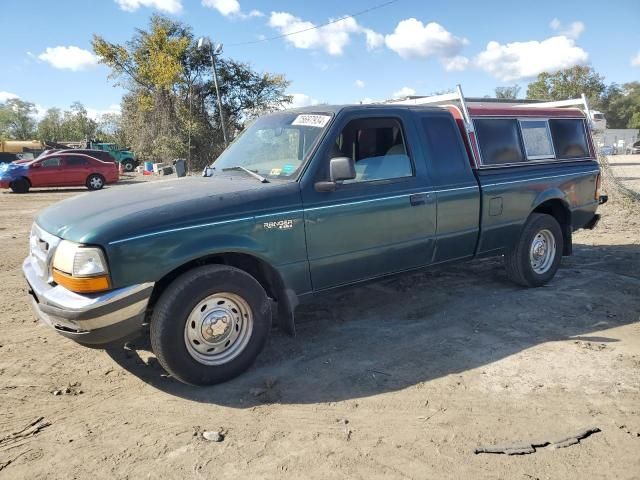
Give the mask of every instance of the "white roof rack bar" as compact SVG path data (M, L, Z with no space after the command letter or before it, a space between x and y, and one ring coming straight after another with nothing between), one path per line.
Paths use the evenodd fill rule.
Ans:
M396 104L415 105L422 105L442 102L446 101L450 101L459 100L459 93L449 93L447 94L437 95L433 96L416 98L412 99L397 100L390 103Z
M558 107L581 106L585 106L585 101L583 97L578 99L573 99L557 101L553 101L536 103L518 104L517 107L520 108L551 108Z
M588 103L585 93L581 93L581 98L556 101L545 102L517 105L522 108L546 108L563 107L578 106L584 109L585 116L590 129L593 129L593 121L591 112Z
M460 84L457 84L455 92L445 94L401 100L396 100L389 102L393 104L414 105L442 104L444 102L460 102L464 122L468 132L474 132L474 127L465 100Z

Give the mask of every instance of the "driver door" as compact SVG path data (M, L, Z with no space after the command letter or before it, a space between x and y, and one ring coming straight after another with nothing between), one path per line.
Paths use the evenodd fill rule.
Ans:
M61 157L50 157L37 162L30 166L29 171L29 179L33 187L45 187L62 185L62 162Z
M332 192L317 192L312 183L304 188L303 196L307 249L311 275L314 290L321 290L418 267L430 262L435 242L436 208L435 195L426 181L424 165L415 161L422 156L408 146L407 133L413 125L399 117L367 117L349 116L341 122L337 135L329 140L325 153L319 152L321 164L314 181L327 180L327 168L330 158L345 156L355 159L356 178L342 183Z

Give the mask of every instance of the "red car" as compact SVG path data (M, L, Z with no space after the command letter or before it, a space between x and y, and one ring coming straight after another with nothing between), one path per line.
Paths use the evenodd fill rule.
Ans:
M84 154L66 153L53 153L27 163L15 164L10 164L11 169L4 171L0 178L0 188L10 188L16 193L27 193L30 188L45 187L86 186L89 190L99 190L106 184L116 183L119 179L118 165L113 162L104 162Z

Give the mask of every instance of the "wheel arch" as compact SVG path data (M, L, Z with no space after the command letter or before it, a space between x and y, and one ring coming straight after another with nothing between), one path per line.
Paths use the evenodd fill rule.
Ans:
M152 311L155 304L167 287L177 278L184 273L194 268L205 265L229 265L244 271L256 279L264 289L268 296L277 303L278 321L280 328L290 334L295 335L294 310L298 303L297 297L294 291L287 286L281 274L268 261L253 254L239 251L225 251L210 254L193 259L173 269L156 282L149 301L149 311Z
M547 194L538 198L535 206L531 213L538 213L550 215L556 219L560 225L563 235L563 256L568 256L572 254L572 234L573 230L572 225L571 211L568 204L562 195L557 195L557 192L547 192Z

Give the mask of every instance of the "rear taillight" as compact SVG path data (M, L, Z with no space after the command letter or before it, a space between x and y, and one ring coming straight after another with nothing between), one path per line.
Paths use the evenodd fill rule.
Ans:
M594 195L595 200L599 201L600 197L601 181L601 175L602 174L598 173L596 178L596 182L595 197Z

